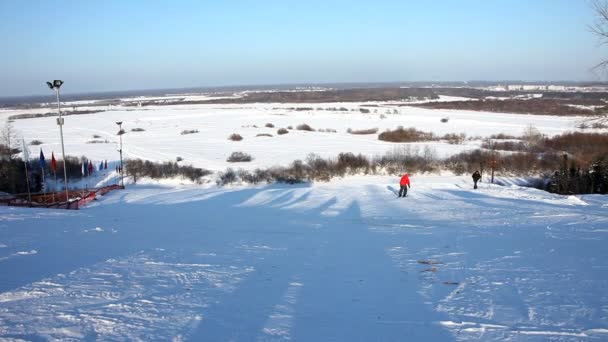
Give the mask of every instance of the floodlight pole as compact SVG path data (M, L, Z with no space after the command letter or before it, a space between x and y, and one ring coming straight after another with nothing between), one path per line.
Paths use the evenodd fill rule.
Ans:
M66 202L69 201L68 184L67 172L66 167L66 161L64 145L63 132L62 128L64 123L64 119L62 118L61 107L60 109L59 91L60 87L64 82L60 80L54 80L53 83L47 82L47 85L53 90L55 90L56 94L57 105L58 115L57 124L59 125L60 133L61 145L63 162L64 180L64 186L66 198Z
M123 149L122 142L122 136L124 132L123 131L121 125L122 125L122 121L120 122L116 122L116 123L119 127L119 132L118 132L120 143L120 147L119 151L120 155L120 172L121 182L121 186L124 187L124 183L123 166L123 157L122 153Z

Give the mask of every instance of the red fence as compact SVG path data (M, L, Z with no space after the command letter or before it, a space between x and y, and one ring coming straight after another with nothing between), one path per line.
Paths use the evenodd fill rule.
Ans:
M0 199L0 205L11 206L41 208L64 209L78 210L79 208L96 199L97 195L102 196L113 190L124 189L124 186L116 185L105 186L107 187L81 190L74 190L68 191L68 197L67 201L65 191L46 194L36 194L31 196L32 201L28 201L28 197L27 194L21 194L9 196Z

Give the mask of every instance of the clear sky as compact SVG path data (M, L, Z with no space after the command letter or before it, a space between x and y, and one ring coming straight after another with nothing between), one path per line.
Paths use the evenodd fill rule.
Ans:
M608 48L600 47L597 39L586 28L595 20L587 0L273 0L194 0L190 1L82 0L1 0L0 8L0 73L4 82L0 82L0 96L46 94L45 81L60 77L66 82L62 90L70 93L117 90L253 84L407 81L490 80L518 79L525 80L599 80L589 69L608 55Z

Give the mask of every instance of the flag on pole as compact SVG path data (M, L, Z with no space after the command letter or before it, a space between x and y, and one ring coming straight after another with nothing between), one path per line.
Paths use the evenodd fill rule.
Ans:
M56 160L54 156L54 152L52 152L51 167L51 168L54 173L56 172L57 164Z
M45 197L46 195L46 189L45 174L46 162L42 149L40 149L39 161L40 169L41 167L42 186L42 190L43 190Z
M41 169L43 169L44 170L46 166L46 163L44 155L42 149L40 151L39 162Z
M94 170L94 168L92 162L92 161L89 161L89 167L88 165L89 175L93 175L92 174Z
M24 160L26 163L29 159L29 153L27 147L27 146L24 139L22 139L23 149L23 154Z

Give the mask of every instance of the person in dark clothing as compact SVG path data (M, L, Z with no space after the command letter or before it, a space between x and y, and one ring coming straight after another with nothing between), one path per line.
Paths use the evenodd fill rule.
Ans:
M407 173L403 175L400 181L400 189L398 197L406 197L407 195L407 191L410 186L410 183L409 176Z
M479 188L477 186L478 181L481 179L481 173L480 175L479 171L475 171L472 176L474 183L474 189L475 189Z

